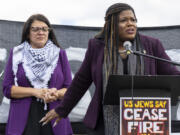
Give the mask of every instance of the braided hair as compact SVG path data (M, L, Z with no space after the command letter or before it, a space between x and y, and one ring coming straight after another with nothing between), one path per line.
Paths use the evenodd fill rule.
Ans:
M106 81L108 77L110 73L111 74L117 73L117 65L118 57L119 39L118 22L118 18L120 13L125 10L131 10L134 14L135 18L136 18L134 10L130 5L123 3L117 3L115 4L114 4L107 9L105 17L105 22L104 26L99 34L94 37L98 39L104 40L105 44L104 53L104 62L106 78ZM136 37L137 39L137 34Z

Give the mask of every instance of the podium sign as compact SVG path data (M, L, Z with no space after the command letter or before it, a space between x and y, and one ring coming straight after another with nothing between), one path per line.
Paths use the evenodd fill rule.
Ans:
M162 135L170 135L171 129L171 107L170 98L160 97L134 97L132 100L132 97L120 97L120 135L157 135L155 134Z

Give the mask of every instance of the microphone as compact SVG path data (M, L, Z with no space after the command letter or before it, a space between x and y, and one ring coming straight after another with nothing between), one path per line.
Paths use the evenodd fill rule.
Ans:
M134 53L131 48L132 47L132 43L130 41L126 41L123 43L123 47L125 48L125 51L127 55L134 54ZM132 106L133 110L133 115L134 113L134 77L132 76L134 76L131 72L130 76L131 74L131 93L133 108ZM133 116L133 127L135 124L134 121L135 123L134 115ZM135 131L133 129L132 131L132 135L134 135ZM130 65L131 67L131 64Z
M180 63L178 62L176 62L169 60L161 58L151 55L146 54L146 52L144 49L143 52L139 51L136 51L131 49L132 45L133 44L129 41L125 41L123 44L124 49L125 48L127 55L132 54L141 56L146 57L153 59L154 59L168 63L169 63L176 66L180 66Z
M132 52L133 54L132 48L131 50L132 44L130 41L125 41L123 44L124 49L125 48L127 55L131 54Z

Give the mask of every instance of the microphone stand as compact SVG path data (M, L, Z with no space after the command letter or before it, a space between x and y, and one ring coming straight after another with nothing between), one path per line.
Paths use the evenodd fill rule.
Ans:
M146 57L157 60L171 64L176 66L180 66L180 63L165 59L161 58L151 55L143 53L139 51L133 51L129 48L126 48L126 51L125 51L127 55L132 54L134 54L140 56ZM132 78L131 83L131 92L132 96L133 108L133 127L134 125L134 77L131 73ZM135 133L134 129L132 132L133 135L135 134Z
M129 52L136 55L142 55L142 56L154 59L165 62L169 63L176 66L180 66L180 63L179 62L175 62L170 60L165 59L154 56L142 53L138 51L127 50L127 54L129 54Z

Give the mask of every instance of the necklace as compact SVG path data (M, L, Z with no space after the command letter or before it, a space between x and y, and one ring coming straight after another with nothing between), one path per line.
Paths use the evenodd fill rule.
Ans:
M119 53L122 54L126 53L126 50L118 50Z
M127 55L126 50L118 50L119 54L121 58L122 59L126 59L127 57Z

